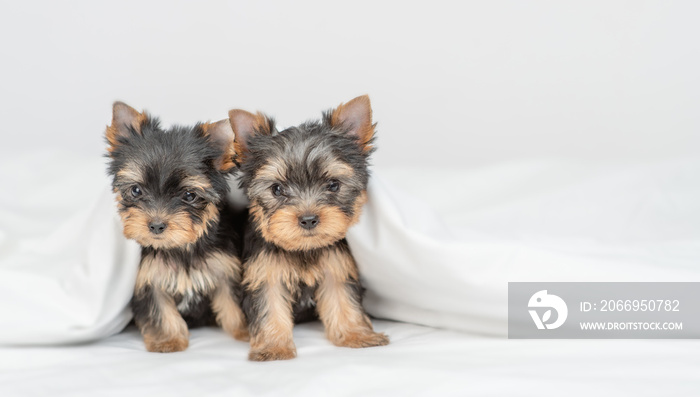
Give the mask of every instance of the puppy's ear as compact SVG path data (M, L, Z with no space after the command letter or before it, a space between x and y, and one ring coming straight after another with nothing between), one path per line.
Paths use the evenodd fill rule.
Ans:
M273 121L263 114L259 112L255 114L239 109L234 109L229 112L229 118L231 126L235 135L234 145L234 149L237 157L244 159L247 151L250 138L256 135L270 135L274 128Z
M144 113L140 113L131 107L122 102L115 102L113 105L113 113L111 125L107 127L105 135L110 145L109 151L111 152L125 140L132 136L134 133L141 134L141 126L143 122L147 117Z
M235 166L233 159L235 155L233 144L234 144L234 133L228 119L224 119L213 123L206 123L201 125L204 135L208 137L211 142L221 150L221 156L216 160L215 165L219 171L226 172L230 172Z
M367 152L372 149L371 143L373 139L376 125L372 123L372 111L369 96L365 95L354 98L348 102L340 105L330 113L330 121L331 126L345 129L350 135L355 136L363 151Z

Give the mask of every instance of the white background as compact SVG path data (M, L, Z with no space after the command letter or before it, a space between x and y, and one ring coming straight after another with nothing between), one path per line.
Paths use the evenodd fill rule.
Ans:
M379 149L374 162L379 166L438 165L467 167L540 158L572 158L587 161L652 160L700 153L700 22L700 2L653 2L633 1L562 2L558 1L406 2L349 1L341 2L213 2L148 1L90 2L2 2L0 13L0 113L3 154L61 148L86 156L100 156L104 149L102 134L110 118L111 103L118 98L161 117L166 124L223 119L230 108L260 109L276 117L282 127L320 116L320 111L364 93L370 94L379 126Z

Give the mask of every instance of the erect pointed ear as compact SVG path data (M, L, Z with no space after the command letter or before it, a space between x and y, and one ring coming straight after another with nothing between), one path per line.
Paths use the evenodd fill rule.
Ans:
M372 124L372 111L369 96L365 95L354 98L348 102L340 105L331 112L330 122L333 127L339 127L344 129L351 135L355 136L363 151L367 152L372 149L371 142L374 136L374 131L376 124Z
M220 157L216 160L215 165L219 171L228 172L235 167L235 163L233 161L235 154L233 145L234 139L234 133L228 119L224 119L213 123L206 123L201 125L204 135L209 137L210 141L216 145L221 151Z
M273 128L273 122L260 112L253 114L244 110L239 109L229 110L229 120L235 136L234 145L234 149L237 157L244 159L248 148L248 143L251 137L255 135L270 135Z
M122 102L115 102L113 105L113 113L111 125L107 127L105 135L110 145L109 151L111 152L115 148L124 140L132 136L132 132L141 133L141 124L146 119L146 115L137 111L131 107Z

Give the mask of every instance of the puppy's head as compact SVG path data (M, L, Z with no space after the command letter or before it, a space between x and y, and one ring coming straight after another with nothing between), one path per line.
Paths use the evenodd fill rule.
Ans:
M142 246L163 249L187 247L198 240L219 218L218 204L225 199L228 188L225 177L234 169L233 156L233 132L227 119L213 123L198 124L193 127L174 127L166 131L160 127L158 120L136 110L118 101L113 107L112 124L106 128L106 138L108 142L109 173L113 178L113 186L126 237L135 240Z
M234 145L238 162L242 172L241 183L249 198L252 221L265 240L289 251L301 251L328 246L344 238L348 228L358 220L361 209L366 200L366 188L368 180L368 158L372 151L375 124L372 123L370 102L368 96L360 96L325 113L321 121L307 122L280 132L276 131L273 122L262 114L252 114L242 110L229 111L229 118L236 137Z

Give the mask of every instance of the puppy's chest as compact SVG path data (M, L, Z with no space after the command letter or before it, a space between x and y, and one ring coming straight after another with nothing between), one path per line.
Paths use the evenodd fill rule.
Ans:
M303 322L317 318L316 305L316 294L320 284L326 282L328 277L333 277L331 269L337 264L333 263L324 263L316 261L303 263L297 262L288 263L293 270L287 287L291 294L293 314L296 323Z
M298 289L309 288L315 288L322 280L325 276L328 264L319 257L302 257L288 256L280 259L275 270L281 275L282 280L293 293Z
M175 297L181 297L183 301L193 301L199 296L208 296L216 289L219 284L235 277L238 271L238 263L235 258L224 255L220 255L211 258L181 259L162 257L153 255L143 258L137 278L137 288L142 285L149 285L159 289Z
M334 247L311 254L304 254L288 255L280 260L281 264L288 266L290 270L291 278L302 287L315 287L328 279L337 280L343 280L356 275L356 267L353 259L348 252L343 251Z
M286 258L287 260L285 264L289 271L283 273L282 280L285 284L291 295L293 315L296 323L313 319L316 315L316 304L315 300L316 290L325 277L326 272L322 263L316 258L310 259Z

